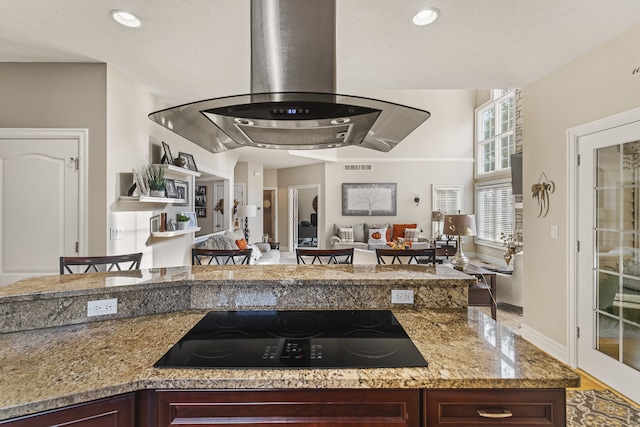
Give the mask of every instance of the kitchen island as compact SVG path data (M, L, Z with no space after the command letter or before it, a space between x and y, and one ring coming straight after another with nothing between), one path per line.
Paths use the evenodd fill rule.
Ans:
M71 322L58 326L56 316L38 316L54 323L41 328L29 328L0 335L0 419L4 420L115 396L130 395L135 408L139 425L156 425L155 414L163 413L160 405L162 390L189 390L205 393L212 391L236 391L253 393L257 390L279 392L293 390L362 391L357 396L367 391L412 392L419 400L420 409L435 417L437 411L424 409L438 404L439 393L481 391L484 396L516 396L520 393L541 392L553 396L550 402L535 405L556 416L564 407L564 388L579 385L579 376L570 369L479 311L451 307L431 308L383 304L390 308L430 366L421 368L310 369L156 369L152 365L210 310L248 309L236 306L239 294L223 294L231 306L198 308L190 306L197 298L204 298L206 305L219 300L202 297L229 286L229 290L246 287L245 269L192 269L179 281L175 277L186 274L184 268L154 279L134 278L132 284L116 286L111 292L123 300L123 306L131 307L140 302L140 293L154 294L154 290L170 289L171 294L178 297L188 291L182 303L190 305L181 310L165 310L157 314L146 314L142 303L136 315L102 321ZM393 287L411 287L426 294L435 285L428 283L430 278L445 288L448 279L456 294L467 286L467 276L447 269L447 278L405 267L378 271L376 278L360 283L355 275L350 277L341 271L319 273L305 285L326 294L348 295L358 286L375 292L378 285L388 298L387 281L394 280ZM0 298L7 308L10 303L31 303L38 307L42 299L66 303L73 307L76 296L83 303L88 296L104 295L105 274L90 274L82 279L88 286L81 290L78 282L63 290L63 277L57 278L62 287L48 292L18 294L8 288ZM279 309L280 297L292 291L291 283L299 279L264 273L269 298L243 295L251 309ZM341 309L362 309L376 304L377 297L362 300L359 307L351 307L366 294L356 292ZM322 298L297 295L308 305ZM344 276L346 282L334 281L336 276ZM215 280L222 280L227 284L219 288ZM253 307L257 300L266 304L261 307ZM253 291L260 288L252 281ZM154 306L154 296L148 304Z

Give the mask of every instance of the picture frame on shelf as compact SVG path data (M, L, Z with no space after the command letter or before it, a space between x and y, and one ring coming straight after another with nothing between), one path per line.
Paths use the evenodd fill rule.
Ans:
M175 184L175 180L171 179L165 179L165 189L166 197L169 198L178 198L178 195L177 190Z
M162 141L162 145L164 153L161 160L161 163L166 163L170 165L174 165L174 158L171 152L169 145Z
M198 171L193 155L187 153L181 152L179 152L179 157L185 158L186 162L185 167L190 170L196 172Z
M189 206L189 184L187 181L177 180L173 180L175 185L176 193L176 199L180 199L182 201L174 203L174 206Z
M187 226L189 228L193 228L198 226L196 212L180 212L180 214L189 217L189 222Z
M149 196L149 190L148 185L144 177L142 172L138 170L133 170L133 179L136 186L138 196Z
M177 221L175 220L170 220L168 221L167 222L167 231L176 231L177 229Z

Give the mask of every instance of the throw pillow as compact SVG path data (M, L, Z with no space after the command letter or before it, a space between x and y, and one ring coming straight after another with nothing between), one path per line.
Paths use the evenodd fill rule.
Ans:
M405 237L405 229L409 228L413 229L417 228L417 224L393 224L393 239L397 239L403 237Z
M366 239L364 229L364 225L365 224L361 223L360 224L356 224L351 228L353 228L354 240L356 242L365 242Z
M354 232L353 228L347 227L340 227L338 230L338 236L341 240L342 242L346 243L350 243L354 242Z
M247 249L248 244L246 240L243 238L239 240L236 240L235 242L238 247L238 249L245 250L243 249Z
M391 239L391 227L389 223L384 223L386 224L365 224L364 226L365 232L365 236L370 236L370 230L373 229L386 229L386 232L385 237L386 241L390 241Z
M208 238L200 247L206 249L214 249L218 250L229 249L238 249L238 247L235 242L235 241L226 236L220 235L213 235Z
M368 244L385 244L387 243L387 239L386 237L387 233L387 229L385 228L371 228L370 227L369 232Z
M404 231L404 238L405 242L418 242L419 240L420 229L416 228L405 228Z

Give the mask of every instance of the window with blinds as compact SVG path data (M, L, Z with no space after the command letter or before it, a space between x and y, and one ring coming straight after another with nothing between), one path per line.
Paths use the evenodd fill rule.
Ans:
M477 231L476 242L481 243L498 244L502 245L501 233L508 234L513 234L514 220L514 213L511 183L507 181L498 183L479 185L476 188L476 223Z
M440 211L444 214L456 214L463 209L462 205L463 189L463 185L433 185L432 193L433 197L432 205L434 211ZM442 231L442 223L434 223L432 225L432 236L436 234L437 231Z

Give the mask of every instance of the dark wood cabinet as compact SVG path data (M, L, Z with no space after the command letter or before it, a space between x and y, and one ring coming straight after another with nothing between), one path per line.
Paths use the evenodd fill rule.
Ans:
M425 412L427 427L475 426L473 427L486 426L523 427L535 426L566 427L565 389L539 390L524 390L502 389L485 390L479 389L453 390L425 390L423 407Z
M298 390L266 391L234 391L230 390L218 391L157 391L157 423L159 427L183 425L214 426L237 426L241 425L262 426L284 425L299 426L303 425L322 426L421 426L420 407L420 390L309 390Z
M5 421L0 421L0 426L7 427L41 427L58 426L81 427L135 427L135 399L134 394L125 394L119 396L103 399L27 416Z
M511 427L566 427L565 389L429 389L425 390L385 389L288 389L284 390L145 390L0 422L0 426L23 427L67 426L72 427L98 427L239 426L350 426L466 427L496 426Z

